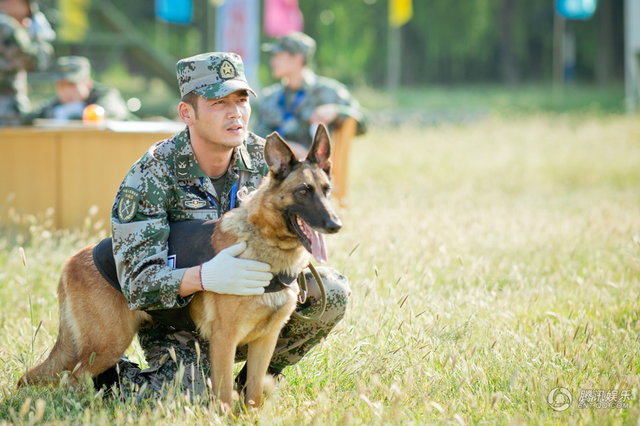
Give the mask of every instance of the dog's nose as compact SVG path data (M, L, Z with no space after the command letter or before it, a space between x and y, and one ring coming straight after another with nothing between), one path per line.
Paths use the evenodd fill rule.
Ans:
M339 231L341 229L342 225L339 219L334 220L330 219L325 223L324 227L328 233L335 233Z

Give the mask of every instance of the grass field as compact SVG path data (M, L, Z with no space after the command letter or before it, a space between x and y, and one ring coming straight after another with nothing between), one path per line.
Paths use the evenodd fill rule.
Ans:
M51 232L46 219L22 218L22 226L4 230L0 240L0 360L0 420L12 423L158 424L240 423L249 424L636 424L640 415L640 311L640 121L637 117L574 115L563 116L537 115L524 117L490 118L462 125L443 125L424 128L374 129L354 144L351 204L343 213L344 231L329 238L331 264L350 277L353 294L348 314L332 335L297 365L285 370L286 377L260 411L221 419L212 405L194 404L172 395L161 401L138 404L109 401L91 392L74 392L63 389L13 389L20 373L43 356L53 343L57 332L56 284L63 261L76 250L101 237L90 224L80 233ZM564 411L553 411L546 398L558 386L572 393L572 405ZM595 397L605 408L579 408L580 394ZM606 408L607 397L616 396L627 408ZM134 346L131 356L140 355Z

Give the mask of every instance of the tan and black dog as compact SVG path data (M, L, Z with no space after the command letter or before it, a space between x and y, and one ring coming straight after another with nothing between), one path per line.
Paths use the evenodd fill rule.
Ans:
M336 233L342 225L329 203L330 142L326 126L319 125L311 150L304 161L297 160L288 145L276 132L266 138L264 155L269 168L269 174L257 190L237 208L226 213L216 224L211 240L215 252L240 242L247 242L247 248L239 257L268 262L274 275L297 276L309 263L311 255L322 262L327 258L322 233ZM71 383L79 383L86 374L94 377L114 365L129 346L141 324L151 318L146 312L129 310L124 296L103 278L92 257L92 247L87 247L69 259L63 270L58 289L60 322L58 339L47 359L27 372L19 381L19 385L57 383L63 371L71 371ZM248 345L246 403L255 407L261 403L264 378L280 332L295 308L299 289L296 281L280 290L257 296L238 296L204 292L197 293L189 304L188 312L202 337L209 340L213 390L226 410L231 407L233 388L233 367L236 348L240 345Z

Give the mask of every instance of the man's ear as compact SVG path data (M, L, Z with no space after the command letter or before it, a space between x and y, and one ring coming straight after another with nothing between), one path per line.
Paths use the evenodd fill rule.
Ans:
M330 175L331 163L330 158L331 150L329 137L327 128L324 123L319 123L312 146L307 156L306 160L312 163L318 164L329 177Z
M181 101L178 106L178 112L179 116L184 123L188 126L192 125L195 119L195 111L193 107L189 104L185 102Z
M290 147L277 132L273 132L267 136L264 151L265 160L269 166L269 170L277 179L282 180L290 173L294 166L298 161Z

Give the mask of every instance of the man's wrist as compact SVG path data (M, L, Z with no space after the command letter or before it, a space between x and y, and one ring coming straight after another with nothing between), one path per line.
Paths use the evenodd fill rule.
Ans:
M203 289L202 282L200 278L200 266L195 266L187 269L184 274L180 283L178 294L183 297L186 297L191 295L202 290Z

